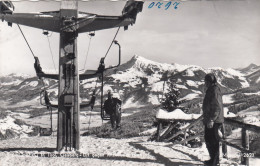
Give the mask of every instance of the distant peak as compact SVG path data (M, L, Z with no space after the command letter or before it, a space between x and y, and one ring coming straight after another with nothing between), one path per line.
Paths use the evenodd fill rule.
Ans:
M135 54L131 59L131 61L151 61L141 56Z
M131 60L132 61L133 61L140 64L147 65L151 64L152 65L159 65L162 63L156 62L154 61L146 58L142 56L134 55Z
M246 68L253 68L257 67L257 65L253 63L252 63Z
M140 57L138 55L134 55L128 62L136 62Z
M249 74L255 71L260 69L260 66L255 65L257 64L251 63L251 64L244 68L237 69L240 70L242 73Z
M138 61L136 60L140 61L144 61L149 60L141 56L135 54L131 59L130 61Z
M139 56L135 54L132 58L133 59L138 59L139 57Z

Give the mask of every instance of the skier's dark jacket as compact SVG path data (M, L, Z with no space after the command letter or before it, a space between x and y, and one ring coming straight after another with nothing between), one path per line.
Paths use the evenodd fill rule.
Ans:
M104 104L104 108L106 113L109 114L111 114L116 113L117 107L120 106L121 106L121 100L117 99L119 98L114 98L112 97L111 99L107 99Z
M223 107L223 103L222 98L221 91L217 83L215 83L210 86L209 86L206 92L206 94L203 103L203 111L204 121L203 119L204 124L206 124L213 119L214 123L222 123L224 122Z

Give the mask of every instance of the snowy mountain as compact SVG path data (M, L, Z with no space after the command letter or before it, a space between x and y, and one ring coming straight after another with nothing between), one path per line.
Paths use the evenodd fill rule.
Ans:
M116 69L110 70L105 73L105 80L104 93L109 89L118 94L125 104L126 105L136 103L136 105L142 104L141 105L150 103L153 104L158 104L163 93L163 84L162 75L168 70L168 80L175 80L176 86L181 92L181 98L189 100L203 98L204 88L204 75L211 72L215 74L222 89L223 93L227 94L242 89L254 89L254 92L258 92L256 87L260 84L260 66L252 64L245 68L241 69L234 69L212 68L207 69L193 65L168 64L155 62L136 55L127 62ZM7 102L10 104L14 104L26 102L32 102L28 106L33 107L40 105L35 103L39 102L39 92L43 89L42 82L37 79L37 77L31 77L20 75L14 75L14 74L6 76L0 78L0 91L1 95L0 100ZM87 102L91 97L92 92L95 87L97 78L82 81L80 87L82 102ZM58 94L57 81L45 79L44 83L47 87L52 100L56 100ZM100 81L98 80L97 85L97 89L99 89L101 85ZM164 89L167 91L167 83Z
M251 63L250 65L244 68L242 68L238 69L238 70L247 75L251 74L259 70L260 70L260 66L258 66L255 64Z
M134 56L131 60L121 66L117 69L112 72L110 71L107 75L106 80L107 84L107 88L111 87L123 97L123 100L126 101L131 98L133 101L151 102L149 103L158 104L159 102L159 96L162 95L163 87L162 75L168 70L168 80L172 79L176 81L176 85L181 92L181 97L190 100L196 98L201 98L204 91L204 80L205 74L210 72L214 73L217 77L218 81L221 86L224 93L231 93L236 90L250 88L254 87L258 85L256 81L250 78L256 79L258 74L260 74L260 71L257 71L250 75L245 74L239 70L232 69L228 69L216 68L205 69L201 67L193 65L180 65L175 63L171 64L163 64L151 61L139 56ZM139 96L140 92L143 94Z

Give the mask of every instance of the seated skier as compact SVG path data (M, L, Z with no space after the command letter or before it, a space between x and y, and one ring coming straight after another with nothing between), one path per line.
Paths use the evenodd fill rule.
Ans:
M110 115L110 119L112 128L115 129L120 128L121 116L121 100L117 98L111 97L113 96L110 90L108 92L108 99L105 101L104 106L105 112Z

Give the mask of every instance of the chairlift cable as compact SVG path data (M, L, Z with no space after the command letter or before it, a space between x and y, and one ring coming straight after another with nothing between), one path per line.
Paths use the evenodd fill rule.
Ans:
M112 47L114 40L115 42L115 39L120 29L120 26L119 26L115 35L110 45L110 46L107 51L104 57L104 59L105 59L108 53L111 48L111 45Z
M47 36L48 43L50 51L52 58L52 60L55 71L57 71L56 68L54 60L53 52L52 51L50 43L49 36Z
M22 30L23 29L21 29L19 24L17 24L18 27L23 37L27 44L27 45L29 48L31 52L33 57L35 58L36 57L33 52L24 34ZM46 89L43 79L42 78L40 79L43 85L44 90L46 90Z
M90 38L89 42L86 56L84 64L84 66L83 70L85 70L86 62L87 62L87 58L89 54L90 47L92 36L90 36Z
M24 34L22 30L19 25L18 23L17 25L20 31L23 36L24 40L26 41L27 45L29 48L34 58L35 57L36 57L33 52Z
M91 119L92 111L94 109L90 109L90 116L88 124L88 131L89 131Z
M93 109L94 108L94 104L90 111L90 116L88 124L89 124L88 126L88 130L89 132L90 124L92 123L90 123ZM93 94L96 94L96 90L98 78L97 78L95 86L94 91L92 95L93 98Z
M23 37L27 44L27 45L29 48L34 58L36 57L33 52L24 34L22 30L19 25L18 23L17 25ZM46 90L46 89L43 79L42 78L40 79L43 85L44 90Z

